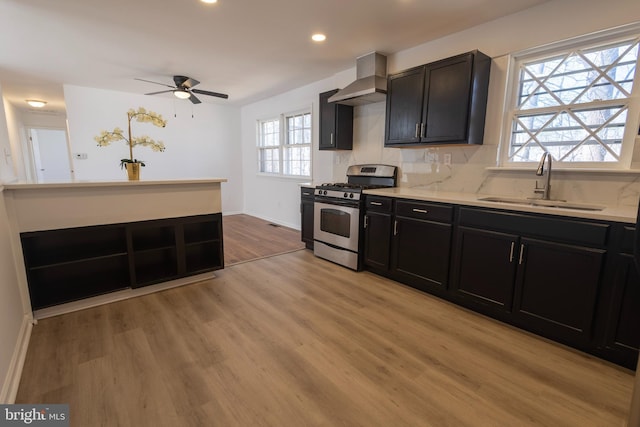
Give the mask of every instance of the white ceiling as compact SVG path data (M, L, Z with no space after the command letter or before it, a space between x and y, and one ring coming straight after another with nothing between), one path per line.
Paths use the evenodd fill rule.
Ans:
M200 95L202 101L241 105L322 79L354 66L356 57L374 50L388 55L472 26L543 3L548 0L221 0L212 6L194 0L0 0L0 85L6 98L20 108L26 107L24 99L37 98L49 101L48 108L64 110L62 84L67 84L139 93L162 90L161 86L133 80L139 78L170 84L174 74L190 76L202 82L197 88L230 94L228 101ZM328 38L322 45L309 40L313 32L325 32Z

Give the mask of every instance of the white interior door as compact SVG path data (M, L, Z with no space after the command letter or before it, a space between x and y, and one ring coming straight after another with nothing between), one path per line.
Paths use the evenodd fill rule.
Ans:
M33 158L38 182L67 181L71 179L71 169L68 146L67 142L66 131L54 129L40 129L32 128L30 131L30 139L32 147Z

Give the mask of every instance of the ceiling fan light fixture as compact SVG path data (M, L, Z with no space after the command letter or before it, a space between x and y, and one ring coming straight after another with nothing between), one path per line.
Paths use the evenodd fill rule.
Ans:
M38 108L43 108L47 103L46 101L30 99L26 100L26 101L31 107Z
M185 90L174 90L173 92L174 96L175 96L180 99L186 99L190 98L191 94L187 91Z

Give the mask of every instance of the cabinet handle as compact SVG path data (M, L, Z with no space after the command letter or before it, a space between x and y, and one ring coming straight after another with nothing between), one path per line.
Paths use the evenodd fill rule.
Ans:
M425 125L426 124L422 123L420 125L420 136L422 139L425 135Z
M416 123L415 128L415 138L418 138L419 136L419 131L420 123Z
M330 145L334 145L334 136L333 131L330 135Z
M412 210L413 212L427 214L428 212L428 210L424 209L413 208Z
M382 203L381 202L371 201L370 200L370 205L378 206L382 206Z
M398 221L396 220L394 220L394 233L393 233L395 237L398 233Z
M510 263L513 262L513 258L514 252L515 242L512 241L511 244L510 250L509 261Z
M364 217L364 228L366 229L368 225L368 217L366 214Z
M521 244L520 247L519 264L521 265L523 262L524 251L525 245L523 244Z
M308 196L312 194L308 192L307 192L303 192L302 194L306 196Z

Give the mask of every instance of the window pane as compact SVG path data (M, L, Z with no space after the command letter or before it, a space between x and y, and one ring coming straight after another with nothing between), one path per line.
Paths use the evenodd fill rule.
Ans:
M566 53L519 64L518 93L515 112L513 118L508 160L516 162L537 162L544 151L550 152L555 160L567 162L615 162L620 160L625 126L627 121L631 92L633 88L639 49L638 41L634 40L574 50Z

